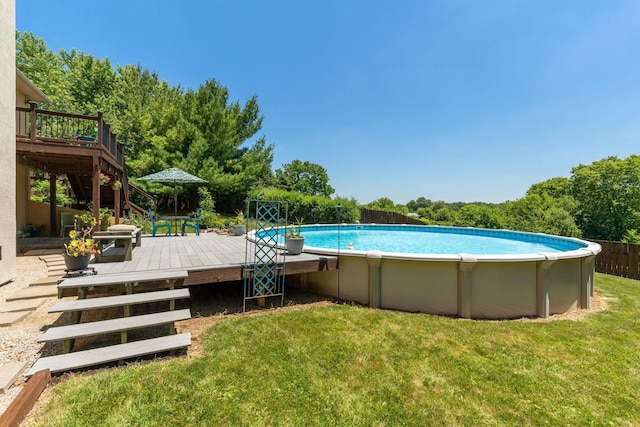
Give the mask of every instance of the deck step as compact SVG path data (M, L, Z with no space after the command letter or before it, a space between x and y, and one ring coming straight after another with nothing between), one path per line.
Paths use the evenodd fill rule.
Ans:
M125 273L85 276L79 277L67 278L57 285L59 289L80 288L84 287L116 285L130 283L147 282L169 280L176 280L188 278L188 272L185 270L153 270L151 271L145 271Z
M49 369L52 373L65 371L103 364L115 361L121 360L188 347L191 343L191 333L179 334L144 340L94 349L40 358L26 373L25 376L30 376L43 369Z
M163 301L187 298L191 296L188 288L182 288L180 289L159 291L135 293L133 294L94 298L59 302L49 310L50 313L59 312L68 312L107 308L119 306L130 305Z
M38 342L44 342L75 339L77 338L130 330L147 327L167 324L191 318L191 314L189 309L178 310L158 313L113 319L101 321L75 324L71 325L50 328L39 338Z

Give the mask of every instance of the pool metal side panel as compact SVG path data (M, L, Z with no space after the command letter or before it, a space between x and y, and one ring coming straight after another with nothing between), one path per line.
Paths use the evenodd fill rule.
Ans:
M511 318L536 315L536 285L537 269L536 262L486 263L478 263L473 269L471 282L471 318Z
M329 271L309 273L307 279L307 289L324 295L328 295L345 300L354 301L364 304L368 304L369 299L368 278L368 263L366 258L343 256L339 256L339 268L333 271Z
M555 314L562 313L580 308L581 288L580 289L581 279L581 259L567 259L565 260L560 260L553 264L549 272L550 277L549 296L550 303L549 308L549 314Z
M381 308L446 315L455 315L457 311L457 262L425 262L390 259L383 259L381 267Z

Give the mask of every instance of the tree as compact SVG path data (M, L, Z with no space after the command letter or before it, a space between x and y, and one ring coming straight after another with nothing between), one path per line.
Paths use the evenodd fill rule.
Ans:
M196 91L187 91L182 102L176 131L167 138L168 151L176 154L177 163L187 171L192 171L210 183L210 190L220 206L227 210L233 210L241 201L252 187L270 179L273 156L273 145L267 145L265 137L260 137L251 145L246 144L261 128L263 119L255 96L249 99L242 107L237 102L229 103L228 89L222 86L215 79L210 79Z
M383 197L375 200L363 206L366 207L364 208L375 210L391 212L396 212L405 215L409 212L407 206L400 204L395 204L391 199Z
M427 208L431 206L432 205L432 201L431 200L421 196L414 200L409 201L406 205L410 213L411 212L416 212L421 208Z
M458 218L460 222L458 225L465 226L485 228L496 229L504 228L505 221L503 209L472 203L464 205L458 212Z
M506 228L520 231L556 234L573 237L579 237L581 233L572 216L561 204L564 199L555 199L545 192L541 194L529 194L522 198L515 201L507 202L504 207L506 215Z
M614 156L594 162L589 165L580 165L572 169L573 195L578 203L576 219L585 237L589 238L621 241L627 233L640 228L640 156L632 155L622 160Z
M256 136L262 126L263 118L255 95L243 104L230 102L228 90L214 79L209 79L195 91L172 87L141 66L125 65L114 70L108 58L99 59L74 49L68 52L62 49L58 56L46 48L44 41L30 34L16 32L16 65L53 100L52 109L77 113L92 114L103 110L105 119L124 146L129 176L136 177L171 167L179 167L209 181L209 189L222 211L233 211L252 187L271 182L272 178L273 145L268 145L264 136ZM142 187L156 194L168 194L174 190L168 186L143 183ZM186 197L197 200L196 188L188 188Z
M149 145L161 148L160 158L168 158L166 135L176 131L176 124L179 114L178 110L182 98L182 94L179 89L170 87L166 81L160 81L157 74L144 69L140 65L117 66L117 74L113 87L112 94L109 98L105 110L105 115L108 121L117 132L119 141L123 143L128 162L128 166L134 176L141 176L143 171L149 170L144 161L139 161L144 152L149 150Z
M61 60L57 55L47 48L44 40L36 37L31 32L22 32L16 31L16 67L26 75L37 87L43 91L52 102L51 109L63 110L63 106L68 105L70 98L68 91L68 86L63 69L63 64Z
M559 199L563 197L572 196L572 180L564 177L555 177L545 181L531 185L526 194L528 195L532 194L536 194L540 195L545 193L554 198Z
M69 110L82 114L94 114L98 111L104 111L108 98L112 95L116 74L108 58L102 60L95 58L91 55L72 49L70 53L62 49L60 55L65 71L65 78L72 104L65 107Z
M296 191L306 195L329 197L336 191L328 184L329 178L326 169L320 165L306 161L294 160L293 162L283 165L282 169L275 170L275 178L278 187L288 191Z

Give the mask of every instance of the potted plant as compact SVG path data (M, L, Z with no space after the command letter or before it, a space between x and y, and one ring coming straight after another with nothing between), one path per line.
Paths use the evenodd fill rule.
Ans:
M233 228L233 232L234 236L240 236L246 233L246 222L244 212L240 210L239 209L236 213L236 217L234 219Z
M114 210L107 207L104 207L99 209L99 222L100 220L99 228L100 230L105 231L112 225L112 219L114 215Z
M106 185L111 181L111 177L109 175L102 173L101 172L99 178L101 186L102 185Z
M94 241L91 237L92 227L84 227L80 230L71 230L69 233L70 240L69 244L65 244L65 251L63 255L67 269L71 271L84 269L88 266L90 258L92 254L98 253L96 245Z
M296 225L291 225L288 230L285 234L285 243L288 255L297 255L301 253L304 247L304 238L301 234L302 219L296 219Z
M116 191L120 190L122 188L122 184L121 181L116 179L116 180L113 181L111 185L113 190Z

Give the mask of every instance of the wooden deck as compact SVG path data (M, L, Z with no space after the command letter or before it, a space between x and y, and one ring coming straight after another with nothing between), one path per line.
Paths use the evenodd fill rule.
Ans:
M96 263L90 264L97 270L99 275L126 273L130 272L183 269L188 271L188 276L184 282L185 286L198 285L229 281L242 280L242 275L245 258L246 241L245 236L220 235L215 233L201 233L199 237L194 234L183 236L159 236L143 235L142 240L142 246L133 248L133 259L129 261L106 263ZM296 274L318 271L337 269L337 257L303 253L299 255L282 257L285 261L285 275Z

